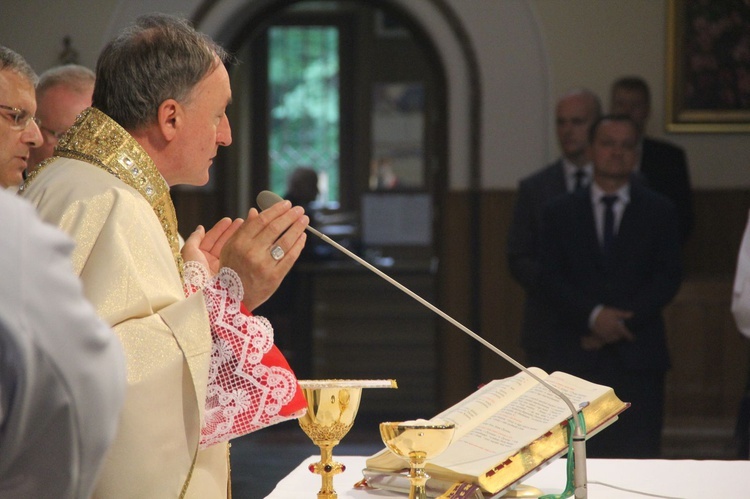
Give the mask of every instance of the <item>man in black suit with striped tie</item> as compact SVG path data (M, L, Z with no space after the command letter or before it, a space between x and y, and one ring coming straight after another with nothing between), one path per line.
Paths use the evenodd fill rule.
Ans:
M659 458L663 416L665 376L670 364L662 311L677 293L681 280L680 246L674 205L669 199L634 180L633 172L638 156L637 126L628 116L604 116L593 125L590 137L590 152L594 167L594 179L589 188L555 199L543 211L541 235L541 287L548 307L555 311L557 320L545 342L549 351L547 369L564 371L613 388L620 398L633 404L622 416L618 423L592 440L588 454L596 457Z

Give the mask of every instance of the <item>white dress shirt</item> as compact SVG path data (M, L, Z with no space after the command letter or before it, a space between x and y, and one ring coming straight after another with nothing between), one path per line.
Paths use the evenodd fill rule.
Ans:
M596 183L592 183L591 188L591 199L599 242L603 242L604 227L605 205L602 199L605 195L616 195L618 199L613 205L614 219L614 233L617 234L623 214L627 205L630 201L630 193L629 184L627 184L614 193L605 193Z
M562 162L565 175L567 192L571 192L575 191L577 178L576 173L581 170L584 174L583 181L583 188L590 184L593 177L593 166L590 162L580 167L571 162L565 158L562 158Z

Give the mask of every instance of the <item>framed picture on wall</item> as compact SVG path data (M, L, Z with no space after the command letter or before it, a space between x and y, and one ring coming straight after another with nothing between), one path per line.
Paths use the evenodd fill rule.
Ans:
M668 0L667 29L667 57L666 126L668 131L675 132L731 133L750 132L750 4L744 1L732 0Z

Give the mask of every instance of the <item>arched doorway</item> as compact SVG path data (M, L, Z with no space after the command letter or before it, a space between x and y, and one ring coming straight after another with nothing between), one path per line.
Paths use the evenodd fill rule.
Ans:
M444 163L440 166L444 171L445 189L476 187L479 182L479 159L481 152L479 81L478 63L465 29L445 0L376 0L364 2L396 16L421 38L421 43L429 45L434 58L432 63L441 66L445 85L443 105L445 116L450 117L444 125L442 139L445 151ZM193 17L197 27L219 41L226 46L235 47L245 39L247 30L259 25L288 7L305 2L285 0L217 0L204 2L196 11ZM245 212L252 204L250 193L239 193L236 198L230 194L227 207L239 213ZM249 164L252 158L250 148L236 143L237 160L241 164ZM245 184L251 180L248 173L238 172L238 180ZM323 6L340 3L345 4L358 2L324 2L312 2ZM253 133L253 129L238 130L235 123L235 130L241 133Z

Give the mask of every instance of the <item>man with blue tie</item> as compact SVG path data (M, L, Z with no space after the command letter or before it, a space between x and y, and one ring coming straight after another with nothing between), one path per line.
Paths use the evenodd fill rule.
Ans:
M553 318L544 303L539 285L539 233L543 208L551 200L561 195L584 187L590 183L593 170L588 154L588 133L591 126L601 113L600 99L587 89L576 89L568 92L558 100L555 115L556 132L561 154L558 160L533 173L520 181L513 217L507 240L507 253L508 265L512 276L524 289L526 295L521 336L521 340L528 364L543 367L547 336L552 326Z
M662 310L673 299L681 283L680 241L674 205L669 199L632 180L638 154L637 126L628 116L604 116L593 124L590 135L590 153L594 168L593 182L588 188L559 198L548 205L542 216L541 245L541 283L548 306L556 313L555 332L547 337L549 353L547 369L564 371L614 388L620 398L633 404L616 425L592 440L589 455L599 457L654 458L659 456L664 400L664 383L669 361Z

